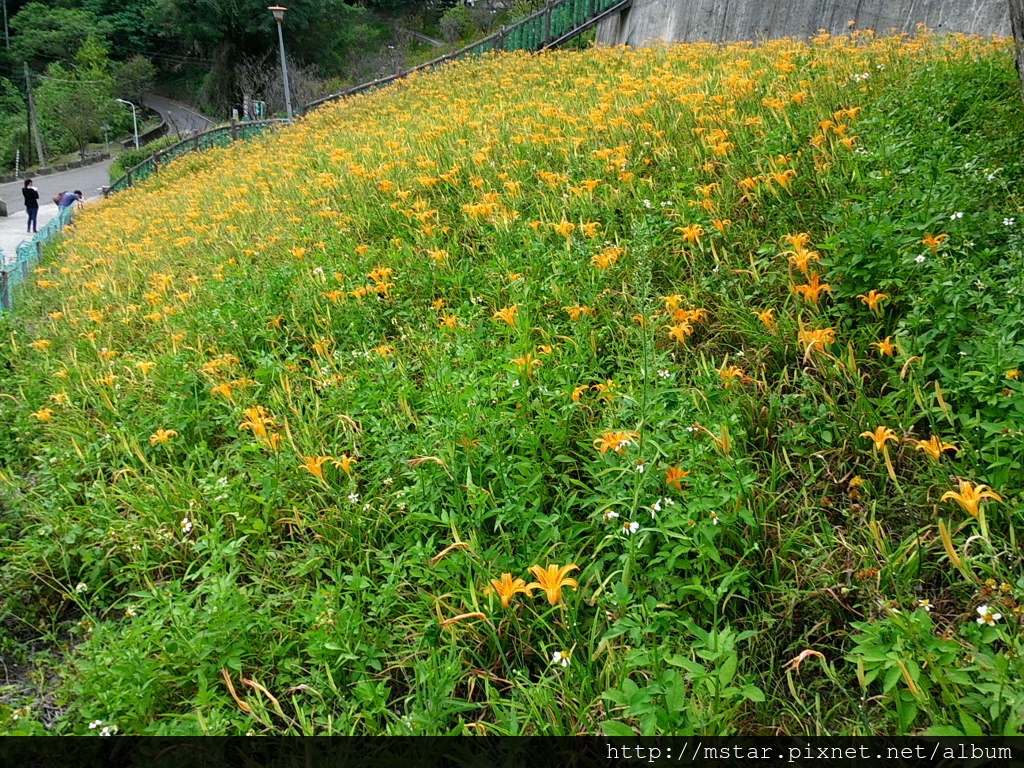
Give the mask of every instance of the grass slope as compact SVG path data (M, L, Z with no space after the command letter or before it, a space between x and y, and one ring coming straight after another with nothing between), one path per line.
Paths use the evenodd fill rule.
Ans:
M414 733L1016 733L1024 719L1019 602L1024 336L1020 143L1023 123L1008 41L853 34L846 38L487 57L318 111L281 134L179 160L148 182L86 212L1 323L0 455L4 654L60 671L61 733ZM0 721L9 732L39 732L39 705L22 690L5 694Z

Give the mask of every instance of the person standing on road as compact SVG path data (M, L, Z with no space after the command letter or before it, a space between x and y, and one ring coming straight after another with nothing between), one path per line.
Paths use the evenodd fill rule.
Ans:
M33 185L32 179L27 179L22 190L27 216L28 214L27 229L27 233L35 233L37 230L37 222L39 206L39 195L38 191Z
M70 207L77 201L80 207L84 198L80 190L76 190L73 192L66 192L62 195L58 204L58 209L64 209Z

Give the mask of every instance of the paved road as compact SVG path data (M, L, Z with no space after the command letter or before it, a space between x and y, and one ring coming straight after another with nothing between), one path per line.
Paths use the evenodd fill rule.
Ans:
M203 115L188 105L155 95L146 95L145 104L162 115L170 126L170 134L184 135L195 132L201 132L216 124L215 121Z
M99 187L109 184L109 168L112 160L106 160L97 164L50 175L33 177L40 194L40 206L38 226L42 226L57 214L57 209L51 198L59 192L69 190L81 190L88 202L103 197ZM9 261L13 261L17 245L23 240L32 238L26 232L27 217L25 213L21 192L24 182L19 181L0 185L0 197L7 205L9 217L0 217L0 246Z

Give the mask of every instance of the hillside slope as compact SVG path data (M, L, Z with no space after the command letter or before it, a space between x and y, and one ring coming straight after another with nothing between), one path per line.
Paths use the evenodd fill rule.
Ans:
M1016 732L1024 717L1020 632L1021 416L1024 412L1020 137L1023 124L1008 42L928 37L878 39L861 32L847 38L487 57L318 111L280 134L179 160L148 182L86 212L1 325L0 447L8 558L2 569L7 653L24 655L46 643L61 675L62 733L87 733L94 722L128 733L803 733ZM29 732L37 719L30 698L0 709L10 731Z

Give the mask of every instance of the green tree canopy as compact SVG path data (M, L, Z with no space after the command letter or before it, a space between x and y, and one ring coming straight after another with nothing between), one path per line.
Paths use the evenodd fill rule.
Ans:
M106 54L106 50L96 38L89 36L78 49L71 66L56 63L49 65L36 92L41 127L45 142L52 152L65 152L76 148L83 157L88 143L100 137L101 126L115 114L115 83Z
M11 56L16 61L26 61L34 68L41 68L50 62L67 62L91 35L99 42L105 39L108 25L90 12L77 8L52 7L36 2L28 4L10 19L11 39Z

